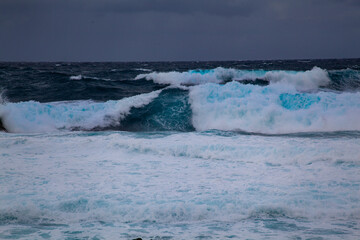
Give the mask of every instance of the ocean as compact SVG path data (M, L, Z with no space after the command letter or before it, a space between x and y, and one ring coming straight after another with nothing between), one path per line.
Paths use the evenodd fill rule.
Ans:
M360 59L330 59L326 60L290 60L211 62L47 63L0 63L0 239L216 239L360 239Z

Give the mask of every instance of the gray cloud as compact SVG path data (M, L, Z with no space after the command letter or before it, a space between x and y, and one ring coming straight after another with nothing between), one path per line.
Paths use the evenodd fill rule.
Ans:
M278 0L269 1L263 0L141 0L106 0L102 1L92 0L31 0L1 0L0 5L0 60L55 61L130 61L153 60L238 60L253 59L359 57L360 52L358 27L360 23L360 4L353 0L320 0L316 1Z
M247 16L253 12L256 8L256 4L254 4L254 1L248 0L226 0L222 1L216 0L197 0L193 1L175 0L151 0L153 1L145 0L130 0L114 1L106 0L104 4L100 9L122 13L147 12L162 12L182 14L188 14L201 13L213 15L234 16L234 15L241 16ZM92 4L97 5L96 2Z

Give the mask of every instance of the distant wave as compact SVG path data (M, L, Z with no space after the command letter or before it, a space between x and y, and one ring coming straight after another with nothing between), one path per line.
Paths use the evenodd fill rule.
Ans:
M151 69L143 68L136 68L132 70L147 72L151 72L152 70Z
M270 71L260 70L241 70L230 68L226 68L218 67L218 68L207 70L192 70L185 72L155 72L144 74L140 74L136 76L135 80L143 79L150 80L160 84L169 84L178 86L183 84L188 85L195 85L209 83L221 83L234 80L239 81L250 80L254 81L260 79L267 81L271 84L281 84L292 85L297 89L303 91L309 91L318 89L319 87L328 85L331 81L326 70L316 67L311 70L305 71L290 71L274 70Z
M105 78L92 77L86 76L79 74L81 75L77 75L71 76L68 78L71 80L80 80L87 79L98 80L111 81L111 79Z

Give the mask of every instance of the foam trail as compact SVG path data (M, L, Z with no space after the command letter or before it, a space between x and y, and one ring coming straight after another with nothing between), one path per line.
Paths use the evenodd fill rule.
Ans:
M72 76L70 76L70 80L81 80L83 77L81 74L80 75Z
M73 80L80 80L87 79L98 80L111 81L111 79L105 78L92 77L86 76L79 74L81 75L70 76L70 78L68 79Z
M190 93L190 101L193 114L193 125L198 131L202 131L211 129L226 130L239 130L250 132L276 134L304 132L360 131L360 93L346 93L338 94L330 92L306 93L299 93L295 89L284 86L271 86L263 87L251 85L246 85L236 82L231 82L224 85L212 84L208 84L192 87Z
M210 70L192 70L185 72L154 72L146 74L139 74L134 80L144 79L153 81L160 84L169 84L178 86L183 84L188 85L195 85L209 83L221 83L225 81L229 81L234 80L238 81L262 79L270 82L270 84L285 84L294 86L297 89L303 91L317 90L321 86L326 86L330 81L327 71L317 67L315 67L311 70L302 72L290 71L279 71L275 70L271 71L257 70L241 70L230 68L225 68L220 67Z
M7 103L0 106L0 117L5 128L10 132L48 132L60 130L68 130L76 128L85 129L91 129L98 127L114 126L119 125L121 120L130 112L131 108L138 108L148 104L161 93L161 89L150 93L137 95L132 97L122 99L117 101L113 100L105 102L81 101L40 103L35 101L31 101L15 103Z
M132 70L147 72L151 72L152 70L151 69L143 68L136 68Z

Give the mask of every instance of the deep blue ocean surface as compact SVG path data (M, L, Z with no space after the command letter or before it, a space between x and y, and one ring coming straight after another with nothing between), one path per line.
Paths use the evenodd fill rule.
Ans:
M330 60L309 60L206 62L62 63L0 63L0 239L276 239L360 239L360 59L334 59Z

